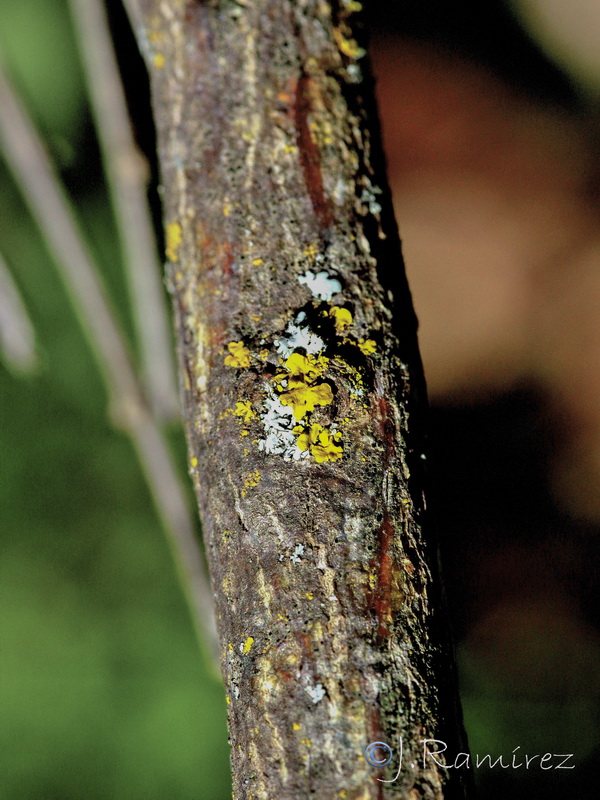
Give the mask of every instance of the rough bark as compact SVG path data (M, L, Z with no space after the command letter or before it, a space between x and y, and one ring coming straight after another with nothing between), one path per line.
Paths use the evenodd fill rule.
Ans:
M466 771L441 767L423 755L422 739L444 740L451 762L462 747L451 654L443 615L434 537L425 516L422 419L425 395L411 304L383 165L371 80L355 19L361 5L351 0L129 0L130 11L151 75L164 197L169 283L173 295L190 463L200 509L216 604L227 695L235 798L270 800L463 797ZM372 768L363 757L366 746L375 741L390 743L395 756L387 769ZM402 768L396 776L400 736L404 753Z

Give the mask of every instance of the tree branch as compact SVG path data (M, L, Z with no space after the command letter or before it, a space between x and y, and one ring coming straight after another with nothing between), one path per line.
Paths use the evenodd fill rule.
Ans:
M442 605L435 544L423 501L423 418L425 393L416 339L416 323L405 278L380 145L372 83L353 19L360 4L350 0L127 0L151 77L164 193L169 269L178 333L180 367L185 388L185 419L218 613L222 664L228 695L234 790L237 800L432 798L464 797L465 774L444 767L444 756L422 760L423 739L444 740L450 753L463 749L452 662ZM375 770L362 755L369 743L382 741L404 749L402 769Z

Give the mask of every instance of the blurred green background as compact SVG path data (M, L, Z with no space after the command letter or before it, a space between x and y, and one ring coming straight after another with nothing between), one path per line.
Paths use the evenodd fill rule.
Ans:
M161 526L129 440L106 423L107 396L96 363L55 268L3 161L0 165L0 249L16 280L35 328L40 366L27 377L0 366L0 597L0 798L14 800L217 798L230 797L224 691L199 650ZM67 4L62 0L3 0L0 6L0 44L14 82L24 98L75 201L82 226L101 265L121 321L131 334L131 317L114 223L110 212ZM184 477L186 466L183 433L176 427L170 436Z
M192 800L216 800L230 796L224 693L198 646L160 523L129 440L106 422L107 395L89 347L56 270L4 162L0 159L0 248L25 301L35 329L38 367L27 376L0 364L0 800ZM444 533L442 544L452 618L456 633L466 722L473 751L507 755L519 744L524 752L575 752L576 771L559 774L506 771L479 776L482 797L562 798L568 785L573 796L591 796L599 762L598 591L590 565L598 562L598 525L571 520L555 504L547 477L552 429L545 416L545 399L530 386L473 401L433 403L431 449ZM0 45L10 71L75 201L81 225L100 264L118 316L133 341L133 327L120 255L66 0L1 0ZM375 15L388 34L395 27L415 41L442 44L494 69L503 79L579 113L580 90L544 56L503 4L448 3L393 3L398 18L391 25L388 4L376 6ZM120 7L112 1L110 11L138 135L156 173L144 74ZM547 589L511 605L491 602L503 597L500 585L527 582L533 571ZM184 475L186 462L182 431L174 427L169 436ZM561 573L538 577L562 553ZM511 551L494 573L499 545ZM532 543L548 557L530 563ZM155 182L150 190L155 216L159 215Z

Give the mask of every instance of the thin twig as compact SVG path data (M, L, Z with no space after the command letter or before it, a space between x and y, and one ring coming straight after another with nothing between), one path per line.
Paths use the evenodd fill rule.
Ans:
M11 86L0 61L0 146L55 260L103 371L111 397L113 417L131 438L171 545L189 604L196 631L214 658L218 651L212 599L183 486L164 437L147 404L133 368L124 338L110 306L93 260L80 233L68 199L30 119Z
M85 69L98 135L124 253L124 261L129 279L134 318L140 345L144 376L152 408L162 418L179 417L174 375L174 362L160 278L161 270L157 255L155 238L146 195L147 165L135 142L103 2L99 0L70 0L71 11L77 30L81 56Z
M30 372L36 367L35 338L34 331L25 306L18 289L4 260L0 254L0 352L8 365L21 372Z

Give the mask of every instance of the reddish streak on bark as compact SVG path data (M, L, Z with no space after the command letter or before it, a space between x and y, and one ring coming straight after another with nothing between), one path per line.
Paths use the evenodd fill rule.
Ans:
M312 640L310 634L300 633L299 636L299 640L301 644L304 655L307 660L312 660L313 655Z
M379 623L378 633L381 639L389 636L389 630L387 626L392 614L391 594L392 588L392 560L390 549L394 534L394 530L388 514L386 513L380 528L380 540L378 580L377 593L375 600L375 606Z
M225 261L223 267L224 273L229 277L233 276L233 271L231 267L235 259L233 253L231 245L229 242L225 242L223 248L225 252Z
M318 147L311 135L308 117L311 110L310 97L310 77L303 73L298 82L295 94L295 104L294 108L298 150L305 183L315 214L324 228L330 227L333 221L333 216L330 204L325 197L321 169L321 161Z

